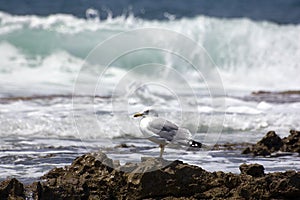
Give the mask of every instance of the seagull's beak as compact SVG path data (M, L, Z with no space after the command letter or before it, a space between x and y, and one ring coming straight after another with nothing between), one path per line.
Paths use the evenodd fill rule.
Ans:
M140 117L144 115L143 113L136 113L136 115L135 113L133 117Z

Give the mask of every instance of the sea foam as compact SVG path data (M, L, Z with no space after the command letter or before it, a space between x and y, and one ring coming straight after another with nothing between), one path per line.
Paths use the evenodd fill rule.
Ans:
M0 12L0 43L1 55L0 70L1 80L3 84L8 80L18 85L26 83L39 85L46 81L51 85L73 83L84 59L93 48L101 42L118 33L135 29L152 27L168 29L184 34L205 48L212 59L218 67L225 89L253 90L264 89L280 90L295 89L300 83L298 76L300 68L300 40L299 35L300 25L279 25L268 22L255 22L248 19L220 19L203 16L192 18L184 18L176 20L163 21L139 19L131 15L112 18L105 20L80 19L71 15L61 14L51 15L46 17L34 16L15 16ZM126 69L144 57L140 56L127 61L116 66ZM167 66L176 65L177 60L164 59ZM191 76L188 71L182 73L186 76ZM22 76L22 83L17 83ZM47 77L42 76L47 73Z

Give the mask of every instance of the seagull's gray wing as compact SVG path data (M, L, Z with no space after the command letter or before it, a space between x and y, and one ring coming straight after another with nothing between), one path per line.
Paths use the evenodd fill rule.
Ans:
M169 121L162 118L154 118L149 124L149 130L163 138L169 141L172 141L177 132L179 128L177 125Z
M191 132L187 129L183 128L179 128L177 132L176 131L176 135L173 139L173 142L176 143L185 145L189 144L187 143L192 140L192 136Z

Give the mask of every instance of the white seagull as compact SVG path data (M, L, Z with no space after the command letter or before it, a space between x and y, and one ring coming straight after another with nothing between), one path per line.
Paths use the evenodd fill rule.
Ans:
M148 109L143 112L134 114L134 117L141 117L139 126L142 133L151 141L155 143L159 144L160 150L160 158L162 157L164 150L165 146L170 143L188 146L191 147L202 148L202 143L193 140L192 135L188 129L178 127L177 125L163 118L160 118L155 110L151 109Z

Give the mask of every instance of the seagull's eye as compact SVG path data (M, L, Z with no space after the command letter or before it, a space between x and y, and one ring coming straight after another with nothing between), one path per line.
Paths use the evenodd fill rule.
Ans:
M143 113L148 114L149 114L149 110L147 110Z

